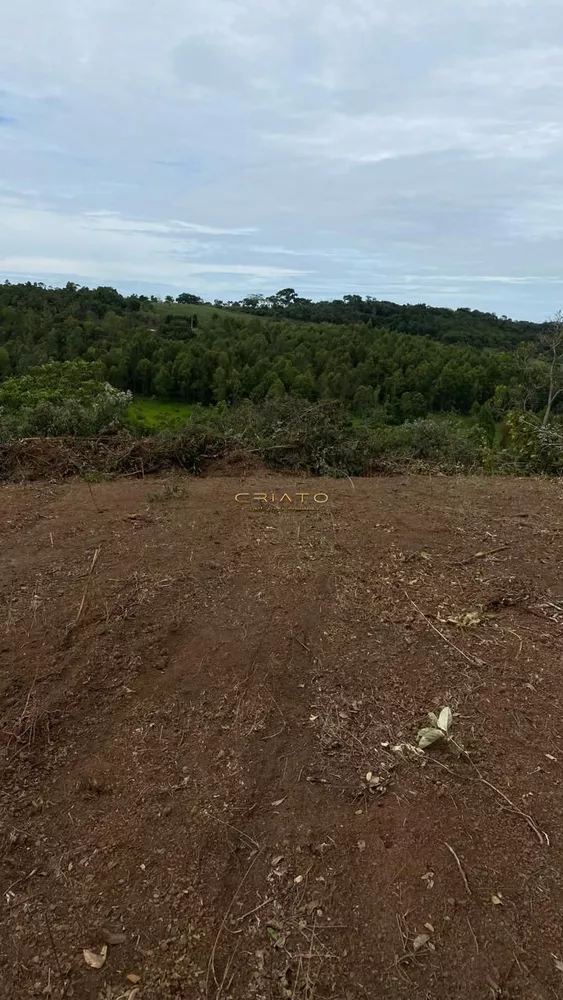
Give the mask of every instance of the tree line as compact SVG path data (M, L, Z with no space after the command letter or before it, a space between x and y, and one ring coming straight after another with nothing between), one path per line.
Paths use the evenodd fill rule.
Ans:
M0 284L0 380L19 375L50 361L84 360L101 363L106 380L119 390L209 406L221 402L231 405L246 399L256 402L290 393L312 403L338 398L352 415L380 422L398 423L434 413L470 414L476 408L493 406L499 386L510 387L519 379L519 345L537 342L543 329L539 324L519 323L465 310L435 310L420 306L397 306L349 295L336 304L312 303L309 318L297 315L307 302L286 289L271 297L273 304L243 300L224 308L203 303L197 296L185 292L176 302L141 296L122 296L113 288L86 289L70 283L58 290L36 283ZM426 314L428 323L418 319Z
M402 305L368 296L346 295L341 299L315 301L299 296L293 288L285 288L270 296L250 295L238 302L223 302L216 300L215 305L263 316L271 315L306 322L325 322L337 324L352 324L365 323L373 327L383 326L392 331L428 336L449 343L464 343L479 347L511 348L524 341L533 339L546 330L546 325L523 321L515 321L506 317L467 308L452 309L428 306L424 304ZM185 300L180 296L177 301Z

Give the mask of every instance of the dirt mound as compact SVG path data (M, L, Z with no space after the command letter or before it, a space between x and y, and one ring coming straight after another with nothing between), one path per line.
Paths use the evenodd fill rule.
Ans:
M0 996L16 1000L46 996L101 1000L272 1000L343 1000L417 998L547 1000L561 993L563 750L560 666L563 623L561 483L462 479L284 480L285 502L278 477L245 469L244 491L267 494L267 502L236 504L237 477L134 479L97 483L4 485L0 491L0 887L1 891ZM452 739L420 755L412 749L427 713L446 705L453 709ZM309 496L323 493L329 501L309 506Z

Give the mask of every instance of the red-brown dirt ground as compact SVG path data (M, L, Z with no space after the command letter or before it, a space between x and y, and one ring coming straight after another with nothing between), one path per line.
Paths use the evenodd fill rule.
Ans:
M494 997L533 1000L563 997L563 579L563 485L560 481L444 478L304 480L254 469L247 477L221 475L4 485L0 490L0 995L12 999L65 996L89 1000L392 1000L479 1000ZM415 752L416 735L430 711L451 706L453 743ZM236 504L237 491L275 493L275 503ZM327 503L296 499L297 492L328 494ZM100 969L87 965L84 948L102 958Z

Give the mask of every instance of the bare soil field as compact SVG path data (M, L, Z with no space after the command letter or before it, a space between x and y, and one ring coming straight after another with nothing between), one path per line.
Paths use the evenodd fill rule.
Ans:
M210 475L1 486L0 494L0 996L16 1000L44 997L90 1000L431 1000L545 1000L563 996L563 483L557 481L407 477L357 480L302 480L255 469L245 477L218 469ZM419 752L417 732L444 705L453 711L451 737ZM236 503L238 493L267 493L268 502Z

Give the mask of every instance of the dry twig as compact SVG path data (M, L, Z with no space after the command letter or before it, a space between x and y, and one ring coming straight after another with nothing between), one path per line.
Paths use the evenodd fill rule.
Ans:
M82 599L77 616L75 620L74 625L78 623L83 610L92 574L100 552L100 548L97 548L94 553L88 575Z
M304 649L311 654L311 649L300 639L292 631L291 635L291 639L292 638Z
M491 782L484 777L466 752L465 756L477 774L477 778L473 778L469 775L463 775L459 772L454 772L449 768L444 768L459 777L465 777L466 780L480 781L492 790L506 802L509 810L522 817L527 823L533 831L542 845L550 846L550 842L548 834L541 831L531 816L516 806L514 802L503 792ZM430 755L426 755L425 759L441 767L446 767Z
M512 802L507 795L489 781L482 776L473 763L473 765L479 776L479 780L490 788L500 796L508 805L510 810L523 818L534 832L542 846L544 845L544 838L547 846L550 846L550 841L548 836L545 832L541 832L531 816L527 814Z
M232 956L228 963L224 974L220 984L218 981L215 971L214 960L221 934L225 927L226 921L242 888L262 851L261 847L251 862L236 889L221 921L213 946L208 964L206 980L206 996L209 996L209 984L211 973L215 982L216 988L215 1000L220 1000L226 976L232 962Z
M61 966L53 935L47 911L45 909L45 919L49 938L55 959L58 973L61 980L61 1000L63 1000L66 990L67 983L64 976Z
M451 564L452 565L460 565L458 566L466 565L476 559L484 558L497 553L506 549L509 547L508 543L496 547L487 551L480 551L465 559Z
M483 664L467 654L459 647L455 644L439 629L434 625L409 596L407 591L404 591L405 595L418 613L429 626L449 645L455 650L465 659L474 666L481 666Z
M30 871L27 875L22 876L10 884L6 890L1 894L5 897L18 885L26 881L34 875L38 871L37 867Z
M214 820L237 833L241 837L250 842L256 850L261 850L260 845L251 837L233 825L223 820L216 815L212 815Z
M477 955L479 953L479 943L472 925L469 918L466 913L466 919L471 933L474 941Z
M240 916L236 918L238 923L240 922L248 917L252 915L273 901L275 897L269 897L261 903L252 909L246 912Z
M466 876L462 866L459 858L457 854L448 842L444 842L446 846L455 859L456 863L463 880L465 887L467 891L468 895L471 895L471 890Z

